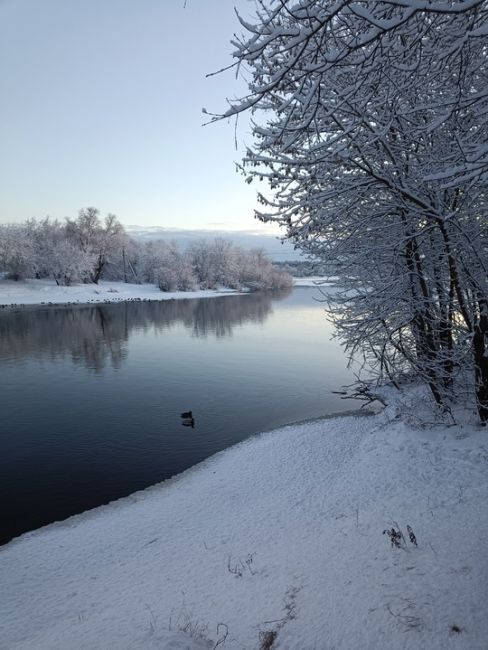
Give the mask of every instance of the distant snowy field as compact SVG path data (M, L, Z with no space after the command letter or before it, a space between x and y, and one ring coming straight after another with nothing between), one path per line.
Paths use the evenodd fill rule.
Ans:
M427 400L420 391L392 397L388 409L373 417L340 417L291 426L249 439L173 479L125 499L23 536L0 549L0 647L11 650L171 649L176 650L229 649L329 650L486 650L488 635L488 507L488 446L486 431L473 425L419 425L419 415L428 413ZM397 523L407 538L401 548L392 548L384 531ZM406 525L412 526L419 546L409 543Z
M121 282L100 281L99 285L91 284L77 284L70 286L57 286L53 280L32 280L16 281L0 279L0 306L47 304L81 304L129 301L138 300L166 300L173 299L213 297L228 294L235 294L236 291L229 289L191 291L187 292L162 292L156 285L144 284L128 284ZM294 286L314 286L318 278L299 278L294 281Z
M294 278L294 286L301 287L310 287L319 286L324 288L329 286L328 279L320 276L310 276L312 277Z

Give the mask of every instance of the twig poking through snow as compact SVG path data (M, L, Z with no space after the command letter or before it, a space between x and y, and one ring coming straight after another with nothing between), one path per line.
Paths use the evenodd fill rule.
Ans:
M408 629L415 629L421 627L422 623L422 619L420 617L410 614L405 613L411 609L415 609L415 603L409 602L403 609L398 612L393 612L389 604L386 607L387 611L400 623Z
M216 648L220 645L221 645L225 644L229 631L228 626L224 623L218 623L217 626L217 636L219 636L220 632L220 628L225 628L225 630L223 636L217 640L212 650L216 650Z
M417 542L416 537L412 529L409 525L407 525L407 529L409 536L410 542L416 546L417 546Z

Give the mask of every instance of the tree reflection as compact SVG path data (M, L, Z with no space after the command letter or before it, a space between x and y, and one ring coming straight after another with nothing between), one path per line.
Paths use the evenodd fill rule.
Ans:
M96 372L100 372L108 365L115 369L119 368L127 357L127 344L132 332L141 331L162 333L166 330L181 325L190 330L193 336L205 338L210 336L225 338L232 336L234 328L248 322L263 323L272 312L272 303L289 295L291 289L278 291L204 299L191 299L82 306L31 308L3 311L0 315L0 363L5 360L42 359L46 358L53 360L70 358L75 365L82 365Z

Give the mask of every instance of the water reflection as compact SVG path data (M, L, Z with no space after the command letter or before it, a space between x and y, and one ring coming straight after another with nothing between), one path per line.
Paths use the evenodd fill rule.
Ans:
M172 476L252 434L290 423L344 410L344 402L332 391L353 380L339 343L330 340L330 329L314 289L295 289L290 293L241 295L207 299L58 308L26 309L0 313L0 375L2 415L0 434L0 544L18 534L131 493Z
M2 312L0 316L0 360L45 359L65 359L70 357L74 364L84 366L99 373L108 365L115 369L120 368L127 356L127 343L132 333L138 331L159 333L181 323L197 338L206 338L210 336L220 339L231 337L235 327L248 323L263 323L272 312L272 303L287 297L292 290L288 289L277 292L256 293L205 299L191 299L84 306L37 308Z

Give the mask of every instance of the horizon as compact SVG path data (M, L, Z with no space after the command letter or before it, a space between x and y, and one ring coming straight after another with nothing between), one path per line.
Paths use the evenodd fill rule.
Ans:
M235 245L245 249L262 248L273 261L304 261L307 257L298 250L296 250L291 242L282 240L279 236L252 230L245 231L193 229L182 229L153 226L146 227L132 226L126 226L126 232L133 238L145 241L164 239L174 241L184 248L192 242L203 239L211 239L220 238L230 240Z

